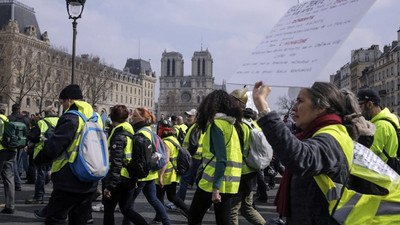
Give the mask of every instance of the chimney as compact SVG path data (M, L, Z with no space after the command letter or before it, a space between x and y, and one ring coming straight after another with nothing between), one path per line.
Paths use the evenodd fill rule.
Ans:
M398 36L398 41L400 41L400 27L398 31L397 30Z

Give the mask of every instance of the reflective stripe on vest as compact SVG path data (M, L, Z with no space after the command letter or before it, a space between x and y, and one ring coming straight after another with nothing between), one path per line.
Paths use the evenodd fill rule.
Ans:
M239 137L233 124L225 120L221 119L215 119L214 122L217 127L222 131L225 139L226 151L227 149L226 155L227 159L223 180L219 189L219 193L226 193L233 194L238 192L240 179L241 175L242 165L242 153L241 153ZM199 187L203 190L207 192L212 192L215 169L216 158L214 157L213 161L205 168L201 179L199 183ZM210 133L211 125L209 125L203 139L203 168L210 159L215 155L210 152Z

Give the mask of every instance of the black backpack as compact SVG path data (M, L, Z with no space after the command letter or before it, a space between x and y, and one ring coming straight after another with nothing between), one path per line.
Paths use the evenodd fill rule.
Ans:
M152 154L151 150L152 144L150 140L141 133L136 133L138 134L133 135L129 132L123 131L124 135L132 139L133 143L132 144L133 148L132 149L132 158L128 163L124 165L128 172L130 177L133 179L141 179L147 177L150 171L151 163L151 154Z
M180 126L178 130L179 130L179 132L177 138L177 139L181 145L183 144L186 134Z
M164 140L169 142L179 149L178 155L177 158L177 165L176 167L171 163L172 164L174 169L178 175L183 175L187 173L190 169L192 165L192 158L190 152L185 148L179 145L173 141L169 139L164 139ZM170 160L171 162L171 157Z

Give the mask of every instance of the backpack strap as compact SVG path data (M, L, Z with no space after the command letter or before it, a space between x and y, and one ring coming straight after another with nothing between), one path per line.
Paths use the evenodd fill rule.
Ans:
M165 139L165 141L167 141L173 144L175 147L180 148L180 146L173 141L169 139ZM169 161L170 161L172 166L175 171L177 171L176 167L174 165L171 160L171 157L169 157Z
M88 120L86 116L80 112L76 110L72 110L65 112L67 113L77 115L81 117L84 121L85 122L89 121Z
M398 129L395 123L392 121L386 118L383 118L378 120L383 120L389 122L394 128L396 133L396 137L399 138L398 134L397 136L398 130ZM393 158L391 157L390 157L386 151L384 150L386 149L382 149L382 151L387 158L388 159ZM398 157L398 151L396 151L396 157ZM398 146L398 150L400 147L400 146ZM400 142L400 140L397 141Z
M47 120L43 119L43 120L47 125L49 127L53 127L54 129L53 125L50 124Z

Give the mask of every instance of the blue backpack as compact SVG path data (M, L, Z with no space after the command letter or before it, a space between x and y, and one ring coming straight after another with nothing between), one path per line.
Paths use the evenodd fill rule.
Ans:
M94 111L92 117L88 119L81 112L74 110L66 112L80 116L84 120L85 124L81 131L78 135L80 135L79 144L73 151L77 152L77 156L74 162L69 163L71 169L74 174L80 181L85 182L92 182L97 181L103 178L107 175L109 168L109 157L107 139L102 127L101 128L98 122L97 123L98 117ZM67 150L67 157L70 157Z
M156 171L160 170L163 167L167 164L167 159L165 147L164 143L160 137L156 134L147 128L145 127L144 127L139 130L144 130L150 133L151 134L152 142L152 152L150 166L151 170Z

